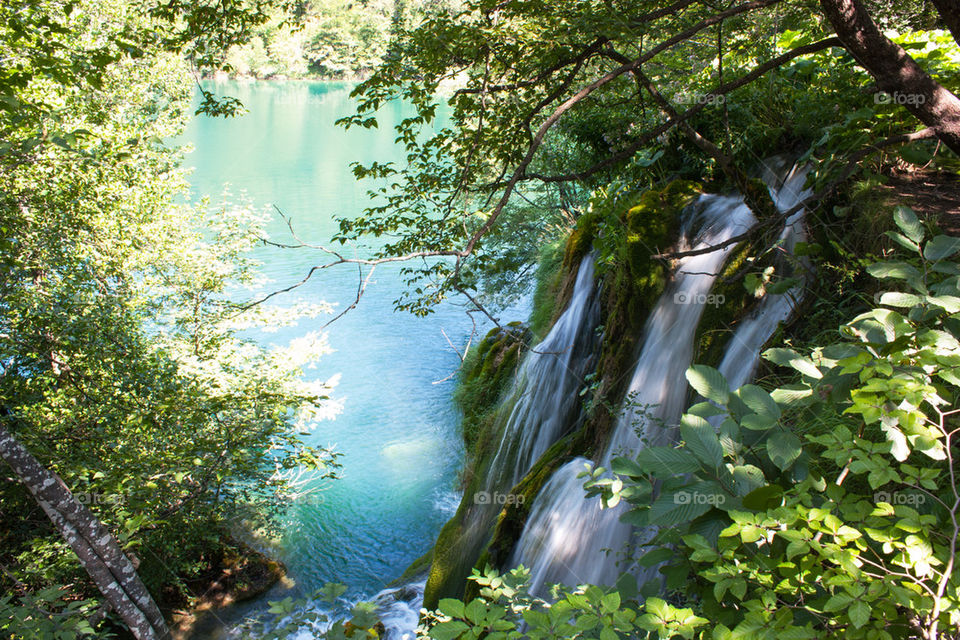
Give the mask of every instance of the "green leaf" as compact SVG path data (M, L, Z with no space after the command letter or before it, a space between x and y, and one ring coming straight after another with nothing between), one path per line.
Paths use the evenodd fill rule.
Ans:
M812 361L799 355L798 353L791 349L779 348L772 348L764 352L763 356L767 359L779 365L793 368L802 374L816 379L820 379L824 376Z
M920 305L922 302L921 298L915 295L901 292L886 292L881 295L879 302L884 305L902 308L909 308Z
M851 621L855 628L860 628L867 624L870 618L870 607L865 603L858 600L851 605L847 611Z
M476 598L466 605L464 612L466 618L474 624L478 624L482 622L486 614L487 608L483 600Z
M318 598L326 602L332 603L334 602L347 591L347 586L339 583L326 583L322 588L318 590Z
M783 488L776 484L772 484L755 489L743 497L742 503L744 507L757 511L765 511L780 505L782 501Z
M620 594L616 590L603 596L601 600L601 608L607 612L613 612L620 608L621 600Z
M708 469L716 469L721 466L723 459L723 450L713 426L705 420L697 416L687 414L682 417L680 428L681 437L687 449L693 453Z
M449 598L444 598L439 601L438 606L438 610L445 615L454 618L464 618L464 604L460 600Z
M453 640L471 628L465 622L458 620L453 620L440 623L430 628L430 637L434 640Z
M799 407L809 404L813 399L813 391L809 386L801 385L787 385L771 391L771 396L778 405L788 407Z
M648 523L664 526L671 526L691 521L710 510L713 506L704 501L700 501L689 491L682 490L677 492L665 492L658 497L648 512Z
M782 430L771 435L766 444L767 453L771 461L782 470L786 470L802 452L802 444L798 437L789 431Z
M932 261L936 261L951 257L960 250L960 238L942 235L937 235L925 244L923 255L925 259Z
M758 414L773 420L779 420L781 413L779 407L768 392L755 385L747 384L741 387L736 393L748 408Z
M879 279L899 279L914 282L920 282L921 273L913 266L905 262L893 261L884 261L871 264L867 268L867 272Z
M697 471L700 467L696 457L688 451L669 447L651 447L639 451L636 457L637 463L648 472L658 477L668 477Z
M908 207L902 206L897 206L894 210L894 222L909 239L917 243L921 242L924 236L924 230L913 210Z
M690 385L702 396L721 405L725 405L728 401L729 391L729 386L723 375L716 369L703 365L693 365L686 372L686 377Z
M611 460L611 471L618 475L627 476L635 478L645 477L650 472L645 469L633 459L622 457L618 457Z
M746 429L758 431L763 431L768 430L777 425L777 421L769 416L753 413L745 415L741 421L741 426Z

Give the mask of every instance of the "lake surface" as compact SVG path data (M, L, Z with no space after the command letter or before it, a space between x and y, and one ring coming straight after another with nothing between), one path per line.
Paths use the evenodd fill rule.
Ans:
M341 374L335 396L343 402L343 411L335 420L320 422L308 439L313 445L332 445L343 454L342 478L290 509L278 552L296 586L294 593L271 592L270 598L312 590L331 580L349 586L348 598L369 597L399 575L409 563L427 551L457 504L456 473L463 454L457 427L459 417L451 399L458 359L441 331L460 349L474 326L464 307L453 303L441 305L433 315L423 319L392 309L401 287L398 264L379 267L360 305L328 328L329 343L335 350L307 374L324 379ZM185 137L196 149L186 157L186 165L194 167L191 198L210 196L212 204L219 202L227 182L234 198L242 192L258 209L277 207L290 217L299 236L307 242L326 242L335 230L334 216L356 216L367 203L368 184L355 182L348 163L374 160L403 162L403 150L394 144L393 124L413 113L407 105L390 103L380 113L380 129L344 129L334 126L335 120L354 111L347 84L299 83L220 83L210 88L240 98L250 113L230 120L195 117ZM278 301L285 304L305 300L350 305L356 294L358 279L355 266L345 265L325 271ZM310 267L328 259L317 251L264 248L258 254L276 290L303 279ZM266 343L282 344L320 326L329 319L322 317L257 338ZM282 221L276 219L269 230L274 241L291 241ZM235 619L236 611L223 616Z

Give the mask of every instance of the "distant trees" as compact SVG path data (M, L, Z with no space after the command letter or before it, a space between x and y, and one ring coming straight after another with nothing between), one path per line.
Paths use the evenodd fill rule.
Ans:
M293 15L278 10L269 22L258 28L249 44L234 46L226 57L227 71L240 75L264 78L277 77L315 77L331 79L353 79L367 75L381 63L392 37L403 29L417 23L430 13L450 9L460 3L444 0L379 0L368 2L349 2L345 0L303 3Z

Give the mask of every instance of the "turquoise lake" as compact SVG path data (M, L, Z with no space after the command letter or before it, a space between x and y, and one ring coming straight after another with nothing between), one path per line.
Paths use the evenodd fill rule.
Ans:
M349 586L348 598L370 597L426 551L457 506L456 477L463 453L457 430L459 417L451 399L459 358L443 336L461 349L474 326L464 306L450 301L424 319L393 310L393 302L400 292L399 265L380 266L358 307L330 326L327 334L335 353L324 357L308 375L324 379L340 374L335 396L343 402L343 411L335 420L319 422L309 437L310 444L334 447L343 454L342 478L288 510L279 555L296 585L293 596L335 580ZM210 86L219 93L240 97L249 113L236 119L194 118L185 138L196 149L186 157L186 165L194 167L191 198L209 196L213 205L221 201L226 182L234 199L243 194L257 209L278 208L291 218L298 235L307 242L325 243L335 230L335 216L356 216L368 202L369 185L356 182L348 166L352 161L403 161L403 150L394 144L393 125L413 112L401 103L388 104L380 113L380 129L346 131L334 125L335 120L354 111L348 86L341 83L222 83ZM344 265L321 272L305 285L279 298L279 303L328 301L342 308L354 300L358 282L356 266ZM311 267L329 259L313 249L287 250L265 247L257 253L273 288L281 289L301 280ZM256 339L280 345L322 325L328 318L322 317ZM275 219L269 231L274 241L292 241L282 220ZM267 598L290 594L275 589ZM264 606L263 598L251 610Z

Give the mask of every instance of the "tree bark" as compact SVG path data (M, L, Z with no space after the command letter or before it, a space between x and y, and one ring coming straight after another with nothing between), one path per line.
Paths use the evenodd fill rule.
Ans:
M169 631L161 613L139 577L133 564L123 551L110 531L76 498L58 475L45 468L24 446L17 441L4 424L0 421L0 456L11 468L42 508L81 561L82 565L112 608L121 618L138 640L161 640L169 637ZM10 418L8 411L0 410L4 418Z
M956 41L960 45L960 0L932 0L935 7Z
M821 8L832 24L843 44L860 65L874 77L880 89L890 94L922 122L933 130L943 143L956 153L960 155L960 99L938 83L918 65L906 51L883 34L859 0L820 0ZM941 4L956 5L957 0L940 0Z

